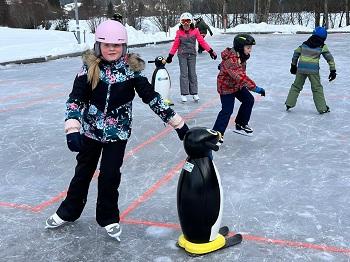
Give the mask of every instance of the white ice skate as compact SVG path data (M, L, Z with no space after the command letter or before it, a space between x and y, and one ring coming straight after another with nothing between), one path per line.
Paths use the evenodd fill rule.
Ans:
M120 242L121 240L120 241L120 236L122 232L122 231L121 227L119 223L114 223L109 225L108 225L104 227L106 230L109 236L116 239L116 240Z
M46 224L45 228L47 229L51 229L59 227L68 222L69 221L65 221L58 216L57 213L54 213L53 215L49 217L46 221Z

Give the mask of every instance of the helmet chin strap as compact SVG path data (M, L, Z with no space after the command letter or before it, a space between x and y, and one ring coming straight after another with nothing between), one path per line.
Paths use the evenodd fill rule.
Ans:
M122 57L124 57L127 53L127 44L123 44L122 46L123 48L122 53Z
M250 58L250 54L247 55L245 54L243 49L239 49L239 50L234 49L239 55L239 57L241 61L241 63L245 62L246 61Z
M241 51L239 51L240 57L242 62L243 62L247 61L250 57L250 54L246 55L243 50Z
M100 46L100 42L95 42L94 47L94 53L96 57L100 57L102 56Z

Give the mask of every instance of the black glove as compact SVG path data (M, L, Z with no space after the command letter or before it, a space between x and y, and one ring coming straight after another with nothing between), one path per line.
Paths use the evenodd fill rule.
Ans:
M176 133L177 132L178 136L182 142L184 138L185 136L185 135L189 129L186 123L183 126L183 127L175 129Z
M333 81L335 79L337 74L336 75L336 70L330 70L329 79L328 77L329 81Z
M295 75L297 72L297 66L292 64L291 63L290 73Z
M210 55L210 57L214 60L218 59L217 58L217 54L212 50L214 49L211 49L208 51Z
M69 149L73 152L78 152L80 151L82 142L81 141L81 136L80 132L74 132L66 135L67 143Z
M174 55L170 54L169 54L166 60L167 63L171 63L172 61L172 59Z

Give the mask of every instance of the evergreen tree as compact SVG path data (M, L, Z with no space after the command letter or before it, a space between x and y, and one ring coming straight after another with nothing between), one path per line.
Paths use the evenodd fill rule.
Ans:
M114 7L111 1L109 1L107 8L107 16L108 18L112 18L114 14Z
M61 8L60 1L58 0L48 0L48 3L51 7L59 9Z
M101 2L97 0L81 0L82 6L81 4L80 11L81 19L90 19L94 17L101 16Z

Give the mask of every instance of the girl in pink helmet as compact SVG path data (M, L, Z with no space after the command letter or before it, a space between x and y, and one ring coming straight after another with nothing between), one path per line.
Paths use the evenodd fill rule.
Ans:
M72 151L77 152L77 163L74 176L71 182L65 199L61 204L55 214L49 217L46 222L46 228L56 228L68 222L73 222L79 218L86 204L89 185L97 167L98 162L101 155L98 182L98 192L96 208L96 219L98 224L106 229L109 236L120 240L121 228L119 224L118 192L121 176L120 169L122 165L126 145L131 133L132 111L132 101L135 96L135 90L144 103L148 105L163 121L174 127L181 141L188 129L182 117L175 113L170 107L165 104L160 96L141 72L146 64L137 54L126 54L127 46L127 32L125 27L119 22L112 20L103 21L97 28L95 35L95 43L93 52L86 53L83 57L84 64L74 81L73 88L66 103L65 128L68 148Z
M199 45L210 54L210 57L215 60L217 57L216 53L213 50L204 39L201 35L198 29L194 27L192 14L185 12L180 17L180 23L179 30L177 30L174 42L169 52L167 59L167 63L172 63L172 59L176 52L178 53L178 57L180 68L180 82L181 102L187 102L187 95L192 95L195 102L198 102L199 98L198 93L198 87L196 69L196 41L198 41Z

